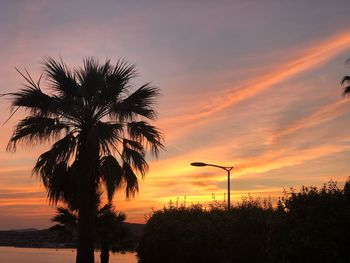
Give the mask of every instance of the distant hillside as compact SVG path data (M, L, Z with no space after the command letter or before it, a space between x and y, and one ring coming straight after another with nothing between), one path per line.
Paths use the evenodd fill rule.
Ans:
M31 228L29 229L22 229L14 230L0 231L0 246L28 247L60 248L64 247L71 248L75 247L75 244L70 240L65 240L60 237L56 232L49 229L39 230ZM143 224L125 223L126 227L129 228L131 234L125 242L125 243L129 244L124 248L128 250L134 250L143 234L144 229L145 225Z
M27 247L58 247L62 245L58 244L57 234L47 229L43 230L30 229L26 230L16 230L0 231L0 245L3 246Z

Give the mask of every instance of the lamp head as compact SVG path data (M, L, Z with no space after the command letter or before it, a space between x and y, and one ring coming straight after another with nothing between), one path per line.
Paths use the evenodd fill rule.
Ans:
M194 162L190 164L193 166L202 167L204 166L207 166L207 164L202 162Z

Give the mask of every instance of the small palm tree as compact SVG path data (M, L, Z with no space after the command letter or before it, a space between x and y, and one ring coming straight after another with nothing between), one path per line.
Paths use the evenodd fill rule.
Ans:
M97 224L96 225L96 241L100 244L101 248L101 253L100 255L101 263L109 263L109 252L112 245L117 244L120 240L126 236L127 231L123 224L126 218L125 214L120 212L116 212L109 203L100 209L96 220Z
M111 204L108 204L97 210L96 217L96 242L100 245L101 249L100 258L102 263L109 263L109 252L112 245L116 245L126 235L127 231L123 224L126 218L125 214L120 212L116 212ZM77 233L78 223L78 217L77 212L73 210L68 208L61 207L57 207L57 213L51 220L57 223L50 229L59 233L65 237L71 240L75 238Z
M59 201L67 202L75 205L78 211L78 236L77 263L94 263L94 236L96 212L96 195L104 187L107 193L108 200L111 201L116 190L124 187L127 199L131 197L138 191L138 181L137 172L143 177L149 169L145 157L148 150L155 158L163 147L163 137L159 130L148 122L156 119L156 113L153 107L160 91L149 84L145 84L134 90L131 81L136 75L135 66L120 60L113 66L108 59L104 64L99 64L95 58L86 58L81 68L69 69L62 60L58 61L48 57L43 64L43 75L48 84L44 90L39 79L36 83L27 71L23 73L19 72L26 81L24 88L14 93L9 93L13 112L11 116L19 109L25 109L27 116L18 123L8 144L7 150L15 150L18 143L22 142L34 144L49 142L54 142L51 148L39 156L33 172L39 176L47 190L50 201L55 204Z
M50 230L59 233L60 235L63 239L72 241L76 239L77 235L78 218L78 214L74 211L64 207L58 206L56 215L51 219L52 222L56 222L57 224L51 227Z

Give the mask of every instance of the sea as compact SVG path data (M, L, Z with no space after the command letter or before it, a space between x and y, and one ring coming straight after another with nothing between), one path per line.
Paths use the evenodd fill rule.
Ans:
M3 263L75 263L76 250L72 249L61 249L39 248L28 248L6 247L0 247L0 262ZM124 253L110 253L110 263L136 263L137 261L136 253L128 252ZM95 263L100 263L100 260L99 256L100 254L97 250L95 253Z

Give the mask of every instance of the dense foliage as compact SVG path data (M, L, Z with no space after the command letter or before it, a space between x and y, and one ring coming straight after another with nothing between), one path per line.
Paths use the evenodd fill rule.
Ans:
M319 189L315 187L303 187L298 193L293 190L286 192L279 202L277 207L273 208L270 202L264 202L250 198L243 199L243 201L228 211L222 206L214 205L208 208L198 205L187 206L183 205L171 205L159 211L155 211L148 221L145 230L144 236L139 245L138 254L141 263L174 262L236 262L240 263L269 262L289 263L312 262L350 262L350 182L348 181L343 189L339 189L334 182L329 182Z

